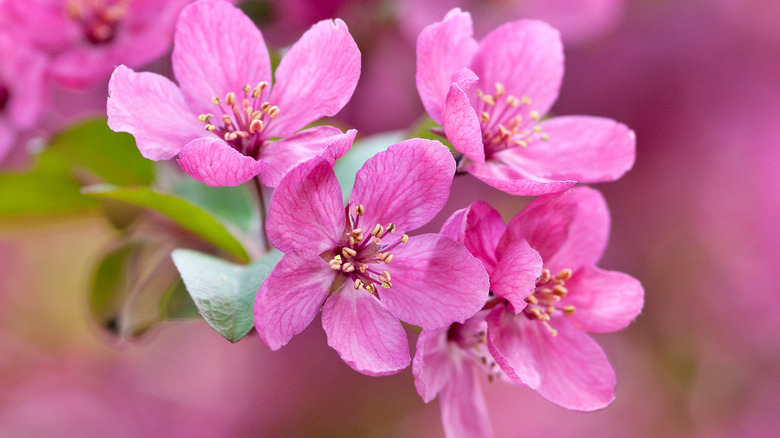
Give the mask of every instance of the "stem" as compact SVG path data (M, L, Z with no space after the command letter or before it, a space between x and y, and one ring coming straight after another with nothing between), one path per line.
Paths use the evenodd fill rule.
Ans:
M263 192L263 188L258 176L252 179L255 190L261 221L261 230L263 245L264 252L267 252L271 250L271 246L266 231L265 233L265 228L267 217L267 213L265 207Z

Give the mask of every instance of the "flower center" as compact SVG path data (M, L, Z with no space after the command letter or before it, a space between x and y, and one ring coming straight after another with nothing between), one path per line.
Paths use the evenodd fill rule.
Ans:
M502 372L489 350L487 343L487 324L482 320L477 328L472 326L470 330L467 324L453 323L449 328L447 334L447 340L456 344L461 352L468 356L479 369L486 373L490 382L497 378L501 378Z
M1 81L0 83L0 113L2 113L5 109L10 99L10 93L7 87Z
M381 240L396 231L394 224L390 223L385 226L376 223L371 229L370 235L366 236L360 225L360 217L366 213L363 204L354 207L354 216L347 205L347 215L343 243L332 251L333 256L329 259L329 264L332 269L341 271L344 276L353 281L356 289L365 289L371 293L377 293L377 285L388 289L392 287L392 277L386 266L392 261L393 255L390 251L400 244L408 242L409 236L404 233L400 239L395 239L391 244L384 244Z
M541 277L537 280L536 287L530 296L526 297L525 300L528 305L523 311L526 316L532 320L537 320L543 323L553 336L557 336L557 330L551 327L549 323L552 315L560 312L565 316L570 316L574 314L576 308L572 305L561 306L560 301L569 293L564 283L571 278L572 272L570 269L564 269L553 277L548 269L543 269Z
M483 142L486 158L490 157L495 153L505 149L519 147L525 148L530 144L538 140L549 141L549 135L543 132L539 124L540 116L539 112L531 109L526 116L530 118L531 122L524 121L523 114L531 104L530 98L526 96L519 98L510 94L506 94L506 89L502 83L496 81L495 86L496 90L495 94L486 94L481 90L477 90L479 101L477 110L479 114Z
M279 107L263 100L264 91L270 86L265 80L253 88L249 85L245 85L242 89L243 96L239 102L237 95L233 92L228 92L223 100L215 96L212 100L222 114L217 117L211 113L199 115L198 119L205 124L205 129L215 133L221 137L234 148L245 155L258 159L264 139L261 133L266 125L279 114Z
M90 44L99 45L110 43L116 36L118 26L122 18L126 15L130 0L68 0L66 7L68 15L82 27L82 32L84 37Z

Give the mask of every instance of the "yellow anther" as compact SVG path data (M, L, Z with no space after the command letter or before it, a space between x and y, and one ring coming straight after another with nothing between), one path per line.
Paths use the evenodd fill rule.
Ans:
M239 136L234 132L228 132L224 134L224 139L227 141L231 141L237 138Z
M558 295L556 296L564 297L568 292L567 288L563 286L559 285L555 285L552 290L553 294Z
M382 282L382 287L388 289L392 287L392 285L388 282L384 282L383 284Z
M225 101L228 106L234 106L236 102L236 98L235 93L231 91L226 94Z
M490 114L487 112L483 111L480 116L480 120L484 123L485 123L489 122L490 118Z
M389 223L386 228L386 229L388 233L393 234L396 228L394 224L393 223Z
M343 254L345 258L349 258L354 257L357 253L354 249L345 247L343 248L342 249L342 254Z
M551 272L547 269L543 269L540 277L538 281L540 283L545 283L549 281L551 277Z
M242 106L246 109L248 109L250 104L250 103L249 99L246 99L246 98L242 100Z
M391 276L389 272L385 270L384 272L383 270L382 276L386 279L383 281L390 282L391 280Z
M529 304L538 304L538 300L534 295L530 295L524 299L525 302Z
M536 125L531 129L536 133L540 133L542 131L542 127L538 125Z
M540 139L543 141L549 141L549 134L545 133L543 133L542 135L541 133Z
M555 307L554 307L550 305L549 307L548 305L546 311L548 315L550 315L554 314L556 310Z
M206 123L210 121L214 116L211 114L202 114L198 116L198 120L201 122Z
M384 231L384 229L380 224L376 224L371 233L372 236L379 237L381 238Z
M376 294L376 286L373 284L368 284L370 285L366 285L365 288L369 293Z
M496 102L494 96L490 95L482 94L484 95L480 96L481 100L490 106L494 106Z
M359 279L356 279L355 282L355 289L361 289L364 287L364 283Z
M264 127L262 120L256 119L254 119L250 124L250 132L254 134L255 133L262 131Z
M260 109L262 112L267 113L269 108L271 107L271 104L268 102L263 102L265 103L261 104Z
M354 265L348 261L341 266L342 271L346 273L350 273L354 271L355 269Z
M389 264L392 260L393 259L393 255L392 253L388 253L384 260L383 260L385 264Z
M409 239L409 236L407 234L403 234L401 239L402 243L407 243Z
M508 106L513 107L513 108L519 106L520 102L520 101L517 97L513 95L509 95L506 100Z
M204 126L207 131L213 131L217 128L215 126L211 124L208 124Z
M212 98L212 102L216 105L220 105L221 104L221 100L217 97L216 96Z
M363 205L362 204L358 204L360 205L355 206L355 214L359 216L365 214L365 209Z
M523 148L526 148L528 144L527 143L526 141L522 140L516 140L515 139L514 144Z
M574 314L576 309L575 310L575 306L571 305L569 305L564 307L564 315L566 316L570 316Z
M278 115L280 111L279 107L274 105L275 106L270 107L268 111L269 117L273 119L274 118Z
M561 280L566 281L570 279L572 275L572 270L567 268L559 272L556 276L557 279Z
M505 92L505 86L500 82L496 82L495 85L496 91L496 95L494 96L498 97L503 96Z
M530 97L526 96L522 96L521 100L524 106L525 104L526 106L531 104L531 100Z
M250 92L251 88L249 84L246 84L243 88L244 93L248 94Z
M538 120L540 117L540 115L538 111L536 110L532 110L529 114L532 119L534 120Z
M222 117L223 123L227 126L229 126L233 124L231 119L227 114L223 114Z

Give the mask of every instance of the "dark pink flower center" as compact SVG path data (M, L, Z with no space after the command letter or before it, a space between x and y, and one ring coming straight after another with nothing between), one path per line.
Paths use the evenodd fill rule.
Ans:
M479 329L475 331L475 327L458 323L453 323L449 328L447 332L447 341L456 344L458 349L473 361L477 367L487 374L489 381L493 381L494 378L500 378L502 371L489 351L487 343L487 327L485 323L480 324Z
M540 321L551 332L553 336L557 336L557 330L551 327L549 322L554 314L562 314L565 316L569 316L573 315L576 309L573 305L562 305L561 301L565 298L568 293L565 283L571 278L573 272L569 269L564 269L553 277L551 273L548 269L543 269L541 277L537 280L536 287L530 296L524 299L528 304L523 311L526 317L532 320Z
M353 281L356 289L365 289L371 293L377 293L377 285L388 289L392 287L392 277L388 266L393 258L392 250L400 244L408 242L409 236L404 233L400 239L395 238L390 244L383 243L383 239L389 239L389 235L394 234L396 230L395 225L390 223L385 226L378 224L373 225L368 234L361 228L360 219L365 213L364 205L357 205L352 213L348 204L346 208L346 221L344 233L341 245L325 253L325 257L332 269L340 271L348 279Z
M126 14L130 0L69 0L66 4L68 15L81 26L83 35L86 41L93 45L101 45L109 43L115 39L119 23Z
M5 109L10 99L10 92L8 88L1 81L0 83L0 113L2 113Z
M526 95L520 98L507 93L503 84L496 82L495 86L496 90L495 94L486 94L481 90L477 90L479 101L476 109L479 117L482 133L482 137L486 158L490 158L493 154L505 149L520 147L524 148L533 142L540 140L547 141L549 137L542 129L538 122L541 115L535 110L530 110L526 116L532 121L524 121L522 114L525 108L531 105L531 100Z
M223 100L215 96L212 100L219 110L216 116L212 113L199 115L199 120L204 123L207 130L218 135L234 148L245 155L258 159L264 142L263 130L280 112L280 108L263 99L266 90L270 85L264 81L253 88L249 85L245 85L239 94L228 92Z

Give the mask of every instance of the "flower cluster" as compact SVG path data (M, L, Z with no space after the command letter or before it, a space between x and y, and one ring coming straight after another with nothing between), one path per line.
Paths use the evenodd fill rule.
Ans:
M199 1L183 8L176 25L172 60L176 83L160 75L117 66L109 83L108 122L111 129L132 133L143 156L153 160L174 159L188 175L210 186L236 186L254 180L259 191L274 189L264 224L266 240L284 255L259 286L253 305L254 327L265 344L276 351L302 331L319 315L329 344L350 367L369 376L396 373L412 364L416 388L426 403L438 395L447 436L490 436L491 430L479 384L480 375L532 388L546 399L565 408L586 411L604 407L614 399L615 374L603 351L585 332L611 332L627 326L642 310L643 290L639 282L628 275L595 267L607 244L610 215L599 191L574 184L615 180L633 166L635 138L629 127L609 119L581 116L546 117L557 96L563 74L563 49L558 32L542 21L521 20L501 25L480 41L473 39L470 14L456 9L421 32L417 43L417 89L430 118L441 126L431 130L452 145L452 151L439 141L415 138L395 143L367 160L356 173L354 187L345 199L333 165L351 148L358 132L312 122L339 112L351 98L360 74L361 55L343 20L326 20L313 25L284 55L274 72L262 34L243 13L224 1ZM439 215L449 198L454 175L465 172L509 194L539 196L506 224L497 211L482 201L451 214L439 233L413 233ZM403 322L420 329L413 362Z

